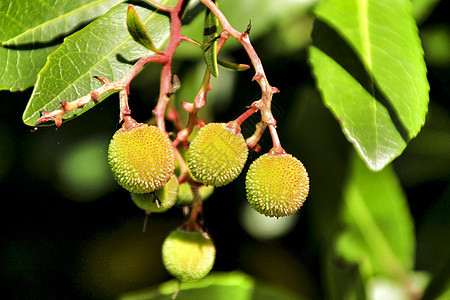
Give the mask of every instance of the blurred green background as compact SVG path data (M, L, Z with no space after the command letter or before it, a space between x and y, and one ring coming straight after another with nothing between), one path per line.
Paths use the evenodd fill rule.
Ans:
M145 214L134 206L128 194L113 181L107 162L107 149L110 138L118 127L118 98L116 94L77 119L66 123L57 130L53 127L42 128L33 133L20 120L32 90L16 93L0 92L3 107L0 112L0 179L2 194L2 205L0 256L0 280L3 299L112 299L123 293L156 285L171 278L162 266L160 250L164 238L183 221L181 208L174 208L163 214L151 214L146 234L141 232ZM326 228L324 216L335 211L341 199L353 149L341 132L338 123L324 106L314 86L307 60L308 39L313 20L308 12L309 2L303 7L280 18L266 20L255 12L247 17L236 16L231 22L236 28L244 30L250 17L254 28L251 38L263 62L269 81L282 92L274 97L273 109L284 148L301 160L310 172L311 193L301 210L291 218L265 221L250 211L245 199L244 174L229 186L218 188L205 205L205 223L217 247L216 271L242 270L258 279L289 289L311 299L322 299L325 295L322 255ZM449 258L450 226L450 24L447 13L448 1L442 1L434 8L419 9L422 1L413 1L423 44L431 89L429 111L426 124L417 138L411 141L402 156L395 160L393 165L406 194L415 223L417 243L416 269L436 274ZM238 117L260 94L257 84L251 81L254 72L233 73L221 68L219 78L212 81L213 87L201 115L207 121L225 122ZM134 118L142 122L150 117L158 94L159 67L151 64L132 84L130 103ZM177 96L177 101L192 101L200 85L203 71L199 53L191 45L179 48L173 72L180 77L182 87ZM246 53L231 40L220 55L232 61L248 63ZM249 136L259 119L255 115L243 125L243 136ZM262 152L270 150L271 141L267 132L261 140ZM246 168L259 154L251 153Z

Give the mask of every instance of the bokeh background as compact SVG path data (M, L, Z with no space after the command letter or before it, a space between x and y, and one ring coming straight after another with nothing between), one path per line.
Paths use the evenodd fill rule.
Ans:
M175 208L163 214L151 214L146 233L141 232L145 214L135 206L127 193L114 182L107 163L107 149L110 138L118 128L119 99L116 94L80 117L64 124L57 130L53 127L41 128L33 133L20 119L31 93L31 89L21 92L0 92L0 185L1 190L0 281L3 299L113 299L123 293L156 285L171 278L162 266L160 250L164 238L183 222L182 209ZM270 22L250 11L253 28L251 38L262 60L270 83L282 91L274 97L274 110L283 147L302 160L310 173L311 193L301 210L292 217L278 221L262 219L250 209L245 199L244 173L230 185L219 188L204 204L206 225L215 242L218 251L214 271L242 270L260 280L286 288L312 299L322 299L325 295L321 258L321 211L334 209L341 198L352 148L345 139L336 121L324 106L314 86L307 60L307 47L313 19L308 11L311 2L296 11ZM411 141L403 154L393 164L406 194L415 223L417 243L416 269L435 274L449 260L450 226L450 21L448 17L448 1L442 1L435 6L416 13L428 68L428 77L431 86L429 112L425 126L417 138ZM235 118L260 96L256 83L252 82L253 71L234 73L221 68L219 78L212 81L213 87L201 115L207 121L225 122ZM151 65L133 81L130 103L134 118L142 122L150 118L158 93L159 66ZM177 102L192 101L200 85L204 68L198 52L188 45L178 49L174 71L181 79L182 87L177 96ZM221 55L231 61L249 63L246 55L236 42L230 41ZM259 120L256 116L244 123L243 134L248 137ZM237 16L231 23L244 31L249 19ZM268 151L272 145L267 132L261 140L262 152ZM246 168L260 154L251 153ZM417 8L423 1L413 1Z

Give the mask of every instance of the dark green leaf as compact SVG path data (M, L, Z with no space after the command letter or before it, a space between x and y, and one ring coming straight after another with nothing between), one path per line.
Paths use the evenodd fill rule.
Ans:
M63 38L75 31L88 22L100 16L121 0L81 0L77 1L69 0L58 1L54 0L41 1L29 0L19 1L0 1L0 89L8 89L12 91L25 89L34 85L36 81L38 73L44 65L48 55L54 51L63 42Z
M239 272L232 272L228 273L213 273L200 281L181 283L181 289L177 296L177 300L191 299L200 300L227 300L231 299L236 300L276 300L280 299L291 300L295 299L299 300L303 299L298 296L274 287L260 284L255 282L250 276ZM178 287L178 280L172 280L160 285L159 287L130 293L121 297L120 300L144 300L169 299L175 292Z
M140 44L150 50L156 53L161 52L154 46L153 42L144 25L138 15L133 5L130 4L128 7L126 25L127 23L127 28L130 34L136 42Z
M126 19L128 4L122 3L114 7L110 11L81 30L66 38L63 45L50 55L46 64L39 74L35 88L23 116L23 120L27 125L34 126L41 110L52 111L60 106L60 101L72 101L87 94L102 84L93 76L100 76L115 81L123 77L126 72L130 69L133 63L143 56L153 52L135 43L127 31ZM167 15L142 7L136 6L136 10L139 14L147 28L153 33L153 41L158 48L168 39L170 31L170 22ZM83 108L75 110L65 115L65 121L93 107L95 103L91 102ZM176 0L166 0L163 4L170 6L176 3ZM100 97L99 102L106 98Z
M440 271L433 279L424 293L423 300L444 300L450 298L450 259L448 259L447 263L443 265Z
M380 170L401 154L410 139L416 136L424 123L427 111L429 87L426 76L426 68L418 32L410 11L410 2L406 0L372 0L356 1L324 0L315 9L316 20L313 33L313 44L310 49L310 59L319 89L326 105L340 122L343 131L349 141L353 143L358 153L372 170Z
M218 77L217 49L217 40L218 34L217 32L219 23L218 20L212 12L208 8L206 10L203 33L203 56L207 66L209 70L214 77ZM212 2L216 2L215 0Z
M415 243L413 223L404 194L391 166L378 173L371 172L355 154L349 179L344 191L344 201L341 214L342 222L345 229L339 237L336 244L337 252L344 259L349 262L358 264L365 279L375 275L382 275L401 280L413 267L415 254Z

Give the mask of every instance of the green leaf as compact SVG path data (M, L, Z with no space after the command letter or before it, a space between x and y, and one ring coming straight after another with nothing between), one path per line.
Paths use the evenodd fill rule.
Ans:
M358 264L364 278L367 279L376 275L381 275L399 280L403 280L407 273L413 268L415 253L415 243L413 223L404 194L391 166L378 173L371 172L358 157L354 155L351 171L344 193L344 201L341 213L341 218L344 230L339 236L336 243L337 253L345 260L351 263Z
M218 77L217 47L217 40L218 34L217 32L219 24L218 20L214 14L208 9L206 9L204 24L203 35L203 56L207 66L209 70L214 77ZM215 0L212 2L216 2Z
M237 71L245 71L249 69L251 67L248 65L244 64L240 64L234 63L218 58L217 57L217 61L219 65L230 70Z
M130 4L128 7L127 16L126 22L128 31L135 41L150 50L156 53L160 53L159 49L156 48L151 38L146 29L139 16L134 8L134 6Z
M401 154L410 139L416 136L424 123L427 111L429 87L426 76L426 68L417 28L411 15L410 9L411 3L407 0L362 0L356 1L324 0L315 9L316 20L312 34L313 42L309 53L314 75L325 104L339 121L343 132L369 167L373 170L380 170Z
M88 22L100 16L121 0L81 0L77 1L69 0L58 1L54 0L41 1L29 0L20 1L0 1L0 8L0 89L8 89L12 91L21 90L33 86L36 81L38 73L44 65L48 56L63 42L63 38Z
M123 77L135 61L152 52L134 42L127 29L126 19L128 4L122 3L114 7L103 16L76 33L66 38L63 45L49 56L46 64L39 74L37 82L32 95L23 115L23 121L32 127L40 115L40 110L53 111L60 106L59 101L72 101L87 94L94 89L102 85L94 76L100 76L115 81ZM170 31L170 22L167 15L136 5L136 9L147 28L153 33L153 41L158 48L168 39ZM68 120L86 111L94 106L94 102L90 102L84 108L75 110L65 115L63 119ZM176 3L176 0L165 0L164 4L169 6ZM98 98L99 102L105 99L107 95Z
M178 300L190 299L203 300L227 300L231 299L236 300L249 300L253 299L258 300L273 300L282 299L291 300L295 299L299 300L303 299L298 296L284 290L278 289L274 287L257 283L249 276L240 272L219 273L217 272L209 275L205 278L199 281L182 283L181 288L176 298ZM120 300L144 300L169 299L175 292L179 284L177 280L172 280L162 284L158 287L130 293L122 296Z

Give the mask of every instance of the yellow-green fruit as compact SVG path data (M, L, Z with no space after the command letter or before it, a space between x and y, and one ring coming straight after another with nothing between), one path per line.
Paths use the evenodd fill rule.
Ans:
M177 199L178 191L179 186L177 177L174 174L169 181L165 185L162 189L157 190L156 192L143 194L130 193L132 199L135 204L140 208L146 211L151 212L163 212L171 208L175 203Z
M244 167L248 154L248 148L242 134L237 134L224 123L210 123L201 129L196 137L189 146L188 155L188 164L191 175L197 181L210 186L221 186L229 183L238 177Z
M149 193L162 188L174 173L175 165L175 156L171 141L158 127L144 124L137 124L130 129L120 128L114 135L110 143L108 151L108 159L114 177L119 184L130 192L140 194Z
M216 251L214 244L206 232L200 231L188 231L181 229L175 229L165 240L162 247L162 257L164 265L168 272L183 282L190 281L194 281L205 277L211 270L214 263Z
M264 154L254 161L249 168L246 178L246 188L248 201L254 209L260 213L270 217L282 217L292 215L301 207L309 192L309 180L307 172L302 163L296 158L289 154Z
M193 201L193 196L190 185L188 182L183 182L185 183L180 184L176 204L179 205L183 206L188 205L192 205ZM214 188L215 187L211 186L202 185L198 190L199 194L203 201L209 198L209 196L214 192Z

